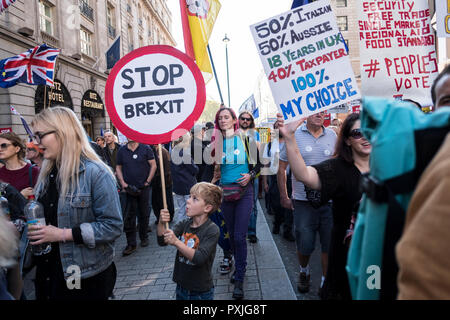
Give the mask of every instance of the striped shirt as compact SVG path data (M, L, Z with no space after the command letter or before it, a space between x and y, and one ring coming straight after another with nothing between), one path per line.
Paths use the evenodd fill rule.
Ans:
M307 166L319 163L328 159L333 155L337 138L336 134L333 130L323 127L323 133L316 139L309 131L304 122L297 130L295 134L296 141L302 156ZM305 201L307 200L304 188L304 184L299 181L292 175L292 199ZM286 162L288 162L286 150L284 144L281 150L279 159Z

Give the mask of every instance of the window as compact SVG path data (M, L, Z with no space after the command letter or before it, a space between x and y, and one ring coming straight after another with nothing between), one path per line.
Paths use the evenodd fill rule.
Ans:
M337 16L337 24L340 31L347 31L348 29L348 25L347 16Z
M107 22L109 26L115 26L115 9L112 7L108 5L107 8Z
M138 5L138 23L141 27L143 23L142 14L142 9L140 3Z
M93 56L92 47L93 47L92 42L92 34L88 31L82 28L81 27L80 32L81 52L86 55L91 56Z
M336 7L347 7L347 0L336 0Z
M86 17L90 19L92 21L94 21L94 14L93 9L90 5L89 0L80 0L79 3L80 12Z
M148 37L151 37L151 29L150 20L147 16L146 21L146 26L148 30Z
M132 12L131 8L131 4L129 0L127 2L127 12L131 14Z
M111 38L115 38L116 34L115 23L115 10L112 6L111 8L108 4L107 9L107 22L108 34Z
M134 50L133 37L133 31L131 26L128 26L128 39L129 51L133 51Z
M40 23L40 29L50 35L54 35L53 20L53 10L51 6L47 3L42 1L39 2Z

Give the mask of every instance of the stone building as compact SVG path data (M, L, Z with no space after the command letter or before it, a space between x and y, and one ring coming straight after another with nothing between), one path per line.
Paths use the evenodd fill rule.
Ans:
M11 129L25 138L26 133L18 116L12 115L10 111L11 104L30 123L34 115L44 108L59 105L67 106L73 110L82 122L89 136L93 139L100 134L101 130L114 130L104 104L106 82L109 72L106 66L105 53L117 37L120 36L121 57L138 47L154 44L163 44L175 46L175 41L171 33L172 17L165 0L18 0L0 15L0 59L16 55L43 43L62 50L57 60L54 87L19 84L7 89L0 88L0 130Z
M337 24L342 35L343 36L347 46L350 60L359 88L361 87L360 59L359 56L359 40L357 2L354 0L330 0L335 15Z

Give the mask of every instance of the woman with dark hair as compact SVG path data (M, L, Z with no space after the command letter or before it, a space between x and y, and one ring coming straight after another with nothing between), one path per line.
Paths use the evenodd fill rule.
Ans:
M371 150L371 144L362 136L359 114L350 114L343 123L337 141L333 158L312 166L306 166L297 146L294 133L302 121L294 121L285 125L283 117L278 113L277 118L278 127L285 138L288 160L295 178L304 183L306 187L321 191L321 197L316 200L318 205L327 203L331 198L333 211L333 228L329 256L327 275L321 294L322 299L338 299L351 300L351 295L345 268L350 238L352 233L354 222L362 194L359 190L359 183L362 174L369 171L369 161Z
M10 132L0 134L0 159L4 161L5 165L4 167L0 168L0 180L9 183L19 191L26 198L33 193L32 187L33 188L37 181L39 173L39 169L37 166L33 166L25 161L26 147L23 141L16 133Z
M243 288L243 283L246 270L247 260L247 246L246 239L248 226L253 206L253 181L260 169L260 164L258 160L258 152L256 152L256 156L252 157L257 149L255 142L251 140L239 131L239 122L232 108L221 108L217 113L215 119L215 132L212 140L213 146L213 156L216 162L216 179L220 173L220 184L224 191L224 199L222 203L221 208L230 236L231 244L235 261L235 271L231 280L234 284L233 298L238 299L242 299L244 295Z

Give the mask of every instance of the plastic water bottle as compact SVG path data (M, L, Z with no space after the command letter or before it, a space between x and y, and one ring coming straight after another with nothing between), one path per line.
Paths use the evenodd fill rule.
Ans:
M31 226L45 226L46 224L43 205L36 201L34 195L28 197L29 201L24 208L24 212L27 219L28 228ZM32 251L34 255L38 256L46 254L51 251L51 243L45 243L41 244L32 246Z
M0 195L0 207L1 213L5 215L9 220L10 218L10 212L8 200L1 194Z

